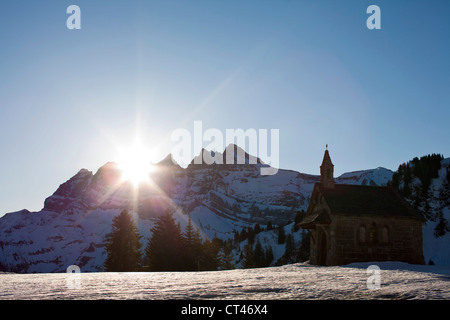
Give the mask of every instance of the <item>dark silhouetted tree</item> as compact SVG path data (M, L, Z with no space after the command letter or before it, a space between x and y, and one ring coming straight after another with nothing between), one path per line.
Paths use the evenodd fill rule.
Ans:
M190 215L189 216L188 225L186 226L185 231L183 235L183 246L184 266L184 270L195 271L200 270L199 264L202 259L203 251L203 246L201 237L198 229L193 226Z
M274 258L274 256L272 246L267 246L265 252L265 266L270 266Z
M264 251L260 242L258 241L257 241L254 248L253 257L255 267L264 267L265 265L265 260Z
M219 244L218 243L217 238L214 238L211 242L209 239L205 239L202 246L202 257L200 261L200 266L199 270L202 271L213 271L218 269L219 265L219 260L218 255L220 248Z
M230 270L235 268L235 266L233 262L233 256L232 245L231 241L226 241L222 247L222 249L220 253L219 254L219 264L222 270Z
M289 257L290 256L291 256L294 250L294 243L293 239L292 234L288 234L288 235L285 242L285 252L284 254Z
M254 258L253 245L254 244L249 241L248 241L244 248L243 257L243 262L242 264L243 268L254 268L255 266Z
M166 212L159 217L155 225L151 230L152 235L145 250L147 261L147 266L150 271L179 271L184 270L184 261L183 240L179 224L176 224L174 219L171 213Z
M305 232L305 230L302 230L302 235L301 242L297 258L297 261L302 262L309 260L310 252L310 237L309 233Z
M295 232L297 232L300 228L298 224L304 219L305 215L305 214L304 210L300 210L302 211L297 211L296 215L294 219L294 223L293 230Z
M284 227L280 227L278 230L278 244L284 244L286 239L285 230L284 232Z
M254 229L250 227L248 227L247 233L247 237L249 241L253 243L254 242L255 234Z
M137 271L141 269L142 261L142 253L141 249L142 245L140 242L141 237L138 233L136 225L127 210L123 210L119 215L113 218L112 229L111 233L107 234L105 238L105 248L107 255L104 265L105 271L120 272L124 272Z
M442 217L441 218L439 222L436 226L434 230L434 235L436 238L439 237L443 236L448 232L450 232L450 227L446 219Z

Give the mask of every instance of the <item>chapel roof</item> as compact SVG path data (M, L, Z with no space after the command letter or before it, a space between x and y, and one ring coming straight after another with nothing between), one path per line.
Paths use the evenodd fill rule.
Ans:
M423 217L392 188L383 186L367 186L357 185L337 184L332 188L323 187L321 183L317 183L315 189L322 195L332 214L368 215L379 215L395 217L410 217L423 220Z

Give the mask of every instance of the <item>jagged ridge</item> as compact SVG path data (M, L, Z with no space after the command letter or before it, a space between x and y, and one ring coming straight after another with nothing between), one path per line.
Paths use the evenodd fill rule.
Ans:
M42 210L38 212L21 211L7 214L0 219L0 271L29 272L64 272L69 265L76 264L84 271L100 271L105 258L102 246L104 235L110 231L112 218L125 208L133 212L145 245L155 218L165 210L173 210L183 229L187 222L187 214L191 215L192 220L199 228L203 236L211 238L215 236L225 239L233 236L233 232L258 223L264 226L270 220L273 224L284 225L293 219L296 211L307 207L314 183L319 181L319 177L281 168L275 175L263 176L258 172L262 163L239 165L189 165L185 170L176 164L170 155L155 166L160 167L152 175L153 183L149 186L142 186L137 194L129 183L123 183L120 178L120 171L115 163L107 163L94 174L86 169L81 170L57 189L54 194L46 199ZM392 176L393 172L383 168L347 173L337 178L337 183L374 184L385 184Z

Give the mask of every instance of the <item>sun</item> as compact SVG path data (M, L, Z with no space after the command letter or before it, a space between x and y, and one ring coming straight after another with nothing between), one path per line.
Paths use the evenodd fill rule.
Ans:
M120 149L120 158L118 162L118 165L122 172L122 180L126 181L130 181L134 186L138 186L141 183L150 181L150 173L156 169L153 165L150 160L152 157L152 153L149 149L145 148L138 139L130 148Z

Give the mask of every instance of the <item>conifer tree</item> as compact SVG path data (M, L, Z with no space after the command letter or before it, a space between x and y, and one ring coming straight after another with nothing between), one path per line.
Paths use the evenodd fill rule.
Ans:
M446 178L449 184L450 182L450 170L447 166L446 171Z
M310 251L310 237L309 233L306 233L305 230L302 230L302 235L301 242L299 250L297 257L297 261L302 262L306 261L309 259Z
M434 230L434 237L438 238L439 237L443 236L448 232L450 232L450 227L446 219L442 217L441 217L439 222L436 226Z
M272 246L267 246L265 252L265 261L264 265L266 266L270 266L274 258L274 256Z
M184 262L184 270L188 270L192 271L199 270L199 265L203 255L202 240L198 229L193 226L190 215L189 216L188 224L186 227L185 231L183 235L183 241L184 241L183 245L184 249L183 251L185 261Z
M249 240L244 248L243 257L243 262L242 264L243 268L254 268L255 266L253 248L253 242L252 244Z
M246 228L243 228L241 231L240 235L239 233L239 241L243 241L248 238L248 232Z
M285 227L280 227L278 230L278 244L284 244L286 239L284 228Z
M219 264L218 253L220 249L216 241L210 241L209 239L205 239L204 243L203 244L203 254L202 254L199 266L199 271L213 271L218 269Z
M183 260L183 242L180 227L175 221L171 213L167 212L159 217L155 225L151 230L152 235L145 250L147 261L149 271L179 271L184 269Z
M292 234L288 234L288 235L285 242L285 251L284 255L288 257L291 255L294 249L294 244Z
M137 271L141 268L142 260L142 253L141 249L142 245L140 242L141 237L138 233L136 225L127 210L123 210L119 215L113 218L112 228L112 232L106 235L105 242L105 248L107 255L104 265L105 271L111 272L124 272Z
M263 267L265 263L265 258L263 249L261 244L258 240L255 245L255 248L253 254L254 263L255 267Z
M253 229L254 228L248 227L247 235L248 241L253 243L255 238L255 233Z
M226 241L228 242L225 242L219 255L219 260L220 266L222 270L230 270L235 268L235 266L233 262L233 258L232 245L230 241Z
M408 163L406 165L404 168L404 174L403 178L404 186L402 190L402 192L403 196L408 197L411 195L411 190L410 185L412 178L411 173L411 169Z
M296 232L300 229L298 228L300 228L298 224L304 219L305 215L305 211L303 210L299 211L298 210L294 219L294 222L293 231Z

